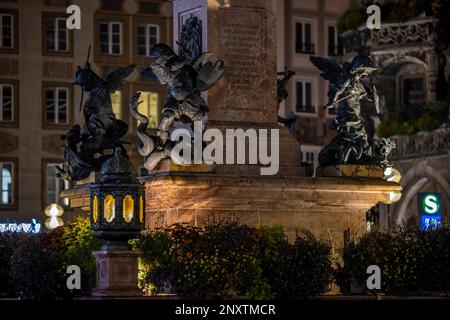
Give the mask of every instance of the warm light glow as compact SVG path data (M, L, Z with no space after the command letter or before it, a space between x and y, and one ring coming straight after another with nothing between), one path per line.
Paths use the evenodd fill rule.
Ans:
M127 195L123 200L123 217L126 222L129 223L132 221L134 208L134 202L133 198L129 195Z
M143 223L144 211L144 207L143 198L144 197L140 196L139 205L139 219L140 223Z
M384 176L387 181L399 183L401 179L401 173L396 169L392 167L387 167L384 172Z
M146 116L149 120L148 128L156 128L158 124L159 119L158 114L159 116L158 107L158 93L154 92L148 92L142 91L140 97L140 101L142 101L138 108L139 112Z
M64 211L64 209L59 205L55 203L53 203L51 204L45 208L45 214L49 217L58 217L63 215Z
M387 204L391 204L396 202L399 201L402 195L401 191L391 191L389 194L389 202L388 200Z
M92 210L93 218L94 223L97 223L98 219L98 199L97 195L95 195L93 201L93 205L91 206L93 206Z
M104 217L107 222L112 222L112 221L115 217L115 200L113 196L111 195L107 195L104 201Z

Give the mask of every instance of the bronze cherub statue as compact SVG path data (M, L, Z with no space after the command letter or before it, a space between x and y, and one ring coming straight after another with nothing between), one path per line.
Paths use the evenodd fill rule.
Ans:
M83 107L83 111L85 122L82 128L78 123L72 127L62 138L65 142L63 147L65 160L62 167L57 166L57 176L73 181L79 180L88 177L91 171L100 171L102 164L113 155L104 153L107 150L116 150L118 147L122 156L127 157L127 152L123 145L127 141L123 141L122 138L128 131L128 125L115 117L112 108L110 95L123 86L124 79L129 76L135 67L134 64L109 73L105 80L100 78L91 68L89 62L87 62L84 68L78 67L74 84L79 85L84 92L88 92L89 96Z
M142 71L143 75L161 84L167 85L166 100L162 110L156 136L151 136L146 132L148 119L137 111L139 103L139 93L131 98L130 105L131 114L140 122L137 131L140 142L138 150L141 155L145 157L144 167L148 170L152 170L161 159L168 157L172 158L177 156L171 152L175 142L170 140L170 132L177 121L192 126L194 121L203 121L202 130L206 129L206 115L209 108L200 93L207 90L215 84L224 74L223 61L219 60L214 62L207 61L211 53L201 53L201 20L194 16L187 19L182 29L179 45L181 50L178 56L169 45L160 43L153 46L150 53L152 60L151 65Z
M331 124L330 128L337 131L336 137L327 145L323 148L319 154L319 164L321 167L339 164L374 164L382 166L388 166L387 157L395 146L395 141L388 139L379 140L369 143L364 124L360 117L361 101L364 99L374 100L376 104L379 100L375 86L370 87L362 80L367 76L377 70L374 66L370 57L367 53L361 52L354 57L351 63L346 63L342 66L331 60L319 57L310 56L310 61L319 69L323 72L320 76L329 81L328 102L326 108L332 108L337 107L337 115Z

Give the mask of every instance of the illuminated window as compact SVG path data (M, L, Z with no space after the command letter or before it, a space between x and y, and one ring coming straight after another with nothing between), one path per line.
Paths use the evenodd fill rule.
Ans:
M0 182L1 190L0 205L9 205L13 204L13 163L11 162L0 162Z
M113 55L122 55L122 22L100 22L100 51L102 54Z
M68 31L66 25L66 18L60 17L45 17L44 21L45 25L45 49L48 51L58 52L59 51L65 52L69 51L68 38Z
M0 48L11 49L14 47L13 40L13 20L14 16L11 14L0 14Z
M139 105L139 107L138 111L149 119L149 122L148 127L151 128L156 128L158 125L159 118L158 117L158 103L159 97L158 93L152 92L147 92L143 91L145 92L141 92L140 101L144 101Z
M115 93L111 94L111 101L113 113L114 113L117 119L121 119L122 113L121 114L122 108L122 96L120 91L116 91Z
M159 26L152 24L142 24L138 26L138 52L140 56L144 56L149 57L150 55L150 51L153 46L159 42Z
M55 87L47 86L45 89L45 122L49 124L68 124L69 121L68 116L68 109L69 89L66 87Z
M69 181L61 178L56 177L56 170L55 166L61 166L63 163L46 163L46 187L45 204L46 206L53 203L62 204L66 206L70 205L67 198L61 199L59 194L64 190L68 189L70 186Z
M0 84L0 122L12 122L14 121L13 116L13 109L14 105L13 96L14 88L12 84Z

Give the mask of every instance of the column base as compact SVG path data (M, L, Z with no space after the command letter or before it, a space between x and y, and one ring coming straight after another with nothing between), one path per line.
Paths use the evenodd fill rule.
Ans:
M134 297L143 296L143 292L138 287L138 258L142 253L139 251L115 250L117 251L94 251L93 254L96 258L97 270L97 286L92 292L92 297Z

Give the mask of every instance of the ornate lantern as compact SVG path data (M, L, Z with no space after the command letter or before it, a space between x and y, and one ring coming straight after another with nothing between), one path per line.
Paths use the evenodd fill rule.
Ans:
M101 238L107 241L103 249L106 250L128 250L128 240L136 237L145 226L144 197L144 186L140 184L134 175L134 169L131 163L128 159L121 155L120 148L117 148L114 155L103 164L100 171L101 177L98 183L91 184L90 189L91 224L97 237Z

